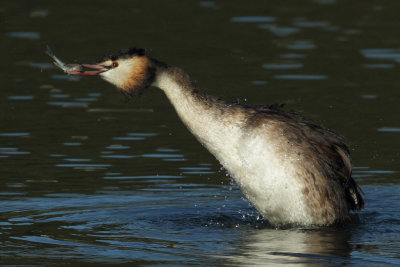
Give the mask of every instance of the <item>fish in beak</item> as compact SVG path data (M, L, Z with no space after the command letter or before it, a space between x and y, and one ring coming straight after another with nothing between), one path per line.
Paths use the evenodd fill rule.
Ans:
M110 69L111 68L100 64L67 64L62 61L58 58L55 55L52 51L48 45L47 48L46 53L54 60L53 63L62 70L69 75L97 75Z
M78 75L87 76L94 75L98 75L103 72L107 71L111 68L103 65L97 64L69 64L66 66L70 66L77 65L81 66L80 69L76 70L74 70L66 71L67 74L72 75Z

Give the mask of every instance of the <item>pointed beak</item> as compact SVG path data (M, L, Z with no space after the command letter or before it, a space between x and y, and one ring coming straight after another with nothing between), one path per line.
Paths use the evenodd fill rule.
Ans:
M80 65L81 70L75 71L68 71L67 73L70 75L81 75L85 76L92 75L98 75L103 72L108 71L110 68L103 65L97 64L69 64L69 66L76 66L78 69Z

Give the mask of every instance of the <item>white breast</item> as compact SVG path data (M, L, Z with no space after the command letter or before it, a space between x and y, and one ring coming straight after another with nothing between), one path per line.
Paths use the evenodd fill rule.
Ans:
M276 132L266 125L264 125L255 131L249 134L245 134L239 143L238 151L242 164L241 168L234 168L231 173L248 199L252 202L259 212L273 224L286 224L295 223L308 224L312 223L312 219L307 212L307 208L302 190L304 186L297 177L298 159L293 153L287 152L283 152L281 142L283 138L280 136L276 136Z

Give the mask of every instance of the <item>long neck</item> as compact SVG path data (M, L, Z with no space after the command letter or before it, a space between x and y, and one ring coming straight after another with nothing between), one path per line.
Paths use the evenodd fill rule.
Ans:
M157 74L153 85L163 90L174 107L177 113L183 122L196 138L224 165L234 165L239 164L240 160L235 160L237 139L242 135L241 128L244 119L244 115L240 108L235 106L229 105L224 102L212 97L207 96L199 92L190 77L180 69L172 66L167 66L157 70Z

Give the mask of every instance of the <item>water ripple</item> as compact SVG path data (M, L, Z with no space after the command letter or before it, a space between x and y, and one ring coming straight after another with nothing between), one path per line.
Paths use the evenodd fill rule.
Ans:
M88 96L91 97L99 97L103 94L99 93L88 93Z
M92 159L78 158L64 158L63 160L71 162L88 162L92 161Z
M178 149L164 148L159 148L155 151L160 152L177 152L180 150Z
M262 24L258 26L262 29L267 29L277 36L281 37L285 37L296 33L300 33L301 31L300 29L292 27L279 27L275 26L271 27L268 27L267 24Z
M155 153L153 154L143 154L142 157L149 158L180 158L184 156L181 154L169 154Z
M81 79L81 77L79 76L73 76L65 74L54 74L56 75L51 75L51 78L58 80L62 80L75 81L80 81Z
M275 17L267 16L236 16L238 17L234 17L230 20L233 22L244 22L248 23L248 22L252 23L269 22L273 22L276 20Z
M378 128L378 131L381 132L400 132L400 128L388 127L381 127L383 128Z
M174 179L183 178L183 176L167 175L141 175L137 176L107 176L103 177L103 179L114 180L121 180L138 179L155 179L153 178L162 179Z
M30 12L30 17L33 18L42 18L47 17L49 13L50 13L48 9L35 9Z
M187 161L187 159L183 158L163 158L163 161L176 162Z
M81 102L93 102L98 100L97 98L93 97L83 97L79 98L75 98L76 101Z
M54 66L54 64L45 62L31 62L30 64L29 62L29 67L42 69L46 69L53 68Z
M296 74L286 74L282 75L275 75L274 78L278 79L295 80L323 80L329 78L325 75L314 75Z
M267 81L261 80L253 80L252 79L251 84L256 85L263 85L267 84Z
M132 155L101 155L101 158L106 158L121 159L130 159L135 158L138 156Z
M302 20L300 21L296 21L294 24L295 26L305 28L322 28L327 27L331 24L329 22L323 21L308 21Z
M131 141L138 141L145 140L145 138L143 137L132 137L134 136L130 137L129 136L127 137L115 137L111 138L114 140Z
M57 167L62 167L79 168L105 168L113 166L110 164L78 164L72 163L70 164L56 164Z
M368 94L361 95L362 98L367 99L376 99L377 97L377 95L369 94Z
M13 100L30 100L34 99L34 96L30 95L18 95L14 96L9 96L8 99Z
M310 50L316 48L316 45L314 44L310 41L297 41L292 44L290 44L286 46L288 49L295 50Z
M195 175L210 174L215 174L215 172L213 171L185 171L181 173L184 174L188 174Z
M131 147L129 146L117 144L115 144L113 145L107 146L106 149L115 150L121 150L130 149Z
M377 48L375 49L362 49L361 52L365 58L374 59L393 60L400 60L400 49L396 48L390 49L385 49Z
M302 64L296 63L294 64L265 64L264 63L263 68L270 70L285 70L296 69L300 69L304 66Z
M303 59L307 57L303 54L282 54L281 53L280 58L285 59Z
M142 133L136 132L138 133L130 133L126 134L129 136L142 137L153 137L158 135L158 133Z
M0 147L0 152L2 152L6 151L7 152L12 151L16 151L19 149L15 147Z
M52 106L69 107L88 107L89 103L83 102L66 102L50 101L51 102L47 102L47 104Z
M204 170L209 170L212 168L208 167L180 167L179 169L184 170L188 170L192 171L195 170L199 171Z
M25 151L0 151L0 154L7 155L27 155L31 154L31 152Z
M49 154L50 157L64 157L67 155L63 154Z
M14 137L18 137L29 136L30 134L31 133L23 132L16 132L14 133L0 133L0 136Z
M68 94L50 94L50 97L55 98L59 98L57 99L64 98L68 98L71 96Z
M219 9L219 6L213 1L201 1L198 3L200 7L208 8L216 10L217 9Z
M82 143L78 142L66 142L64 143L63 144L63 145L68 146L81 146Z
M17 38L28 39L32 40L36 40L40 38L40 36L39 32L9 32L7 35L10 37Z
M363 64L363 66L367 68L382 69L394 68L396 66L393 64L378 64L374 63L376 64Z

